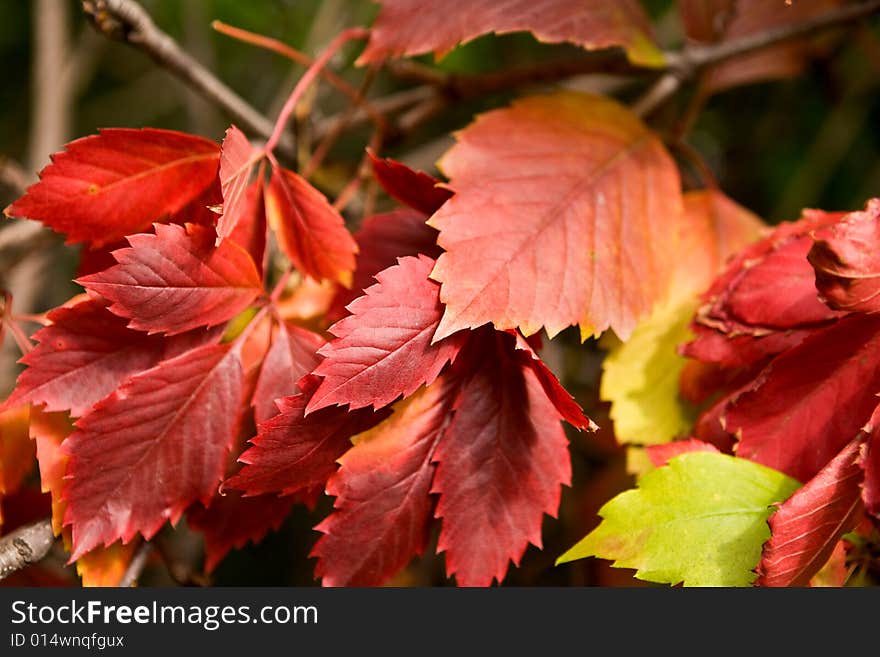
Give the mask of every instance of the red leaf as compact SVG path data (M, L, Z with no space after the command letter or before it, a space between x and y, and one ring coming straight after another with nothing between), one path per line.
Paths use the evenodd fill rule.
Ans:
M809 233L817 228L837 222L842 214L806 210L799 222L781 224L766 237L742 250L728 265L703 296L703 304L697 313L692 326L697 338L682 349L685 355L707 362L715 362L728 367L751 366L763 359L795 346L814 331L826 325L842 314L831 310L819 300L812 269L805 257L812 243Z
M734 395L727 395L700 414L694 425L693 432L694 436L701 441L714 445L722 453L732 454L734 450L736 439L731 432L726 430L723 417L729 401Z
M338 320L348 314L345 307L355 299L363 294L363 290L375 282L375 275L384 270L397 264L397 257L425 255L435 259L443 252L436 244L438 232L427 224L425 215L405 207L388 213L371 216L364 220L359 231L354 236L359 250L351 289L340 288L333 300L332 305L327 314L329 319Z
M179 210L171 213L166 223L183 225L191 223L214 229L218 219L217 208L222 206L222 190L218 175L213 181L203 192Z
M346 228L342 216L331 206L326 197L299 175L286 169L275 167L265 199L267 215L279 241L279 246L301 272L317 280L332 278L348 288L351 283L357 246L353 238Z
M423 552L427 541L436 499L429 493L436 466L432 460L437 443L449 421L454 390L446 379L442 378L402 403L390 418L359 438L357 444L340 458L340 468L327 482L327 493L336 496L333 513L315 528L325 534L316 544L311 555L319 559L315 572L325 586L374 586L382 584L405 566L410 559Z
M287 495L323 484L336 468L336 460L351 446L350 437L366 430L386 417L388 413L374 413L365 409L350 412L341 408L328 408L305 415L306 406L320 383L318 377L308 375L298 385L303 392L275 401L280 413L258 426L258 435L250 441L252 445L238 460L245 464L239 472L224 483L224 488L239 490L250 496L268 493Z
M444 54L461 42L467 42L483 34L531 31L539 41L555 43L568 41L588 49L624 46L633 62L647 65L662 65L662 56L652 43L650 23L639 3L632 0L618 0L612 4L599 0L590 0L574 3L569 0L452 0L437 4L426 4L417 0L378 0L382 9L371 30L370 40L358 63L375 62L390 57L429 53Z
M30 187L25 194L4 211L10 217L24 217L40 221L54 230L66 234L68 243L89 242L94 246L101 246L146 229L154 222L181 209L211 185L218 171L218 148L214 141L164 129L102 129L99 134L79 139L68 144L40 174L41 181Z
M197 504L186 511L188 526L204 535L206 552L205 573L211 573L233 548L242 548L249 542L258 543L271 531L277 530L289 514L292 507L297 501L294 497L279 497L272 495L264 495L256 497L244 497L231 492L221 496L215 496L207 508Z
M840 310L862 312L880 312L880 255L877 250L880 245L880 199L872 199L867 203L865 211L850 213L839 222L816 231L814 235L815 242L809 252L808 259L815 270L816 286L829 307Z
M448 306L434 339L444 338L457 330L492 322L497 329L519 328L528 336L545 326L551 337L569 325L580 323L582 334L599 333L610 326L624 340L653 305L667 294L675 260L667 256L676 250L682 207L678 170L660 142L628 109L606 98L573 93L519 99L511 108L490 111L458 134L458 142L440 162L455 192L429 222L440 231L439 244L447 251L439 258L432 277L442 283L441 300Z
M667 443L654 445L649 445L645 448L648 456L652 464L656 467L660 467L664 465L671 459L682 454L697 451L720 452L715 445L692 438L684 440L679 440Z
M855 526L862 509L860 491L863 474L858 462L858 458L862 437L853 440L814 477L779 507L769 519L771 537L764 546L761 560L757 568L759 576L755 583L759 586L806 586L812 577L825 564L841 536Z
M253 401L256 421L261 424L279 413L275 400L297 394L299 390L296 385L297 381L314 370L322 358L316 353L325 342L321 336L302 328L282 322L278 324L271 346L263 362L254 392Z
M863 447L860 457L860 464L864 472L864 480L862 496L867 513L873 517L875 521L880 520L880 406L875 411L865 430L867 434L867 439Z
M472 339L459 361L462 380L454 405L454 413L434 456L437 468L431 492L440 494L435 515L443 521L437 550L446 552L447 573L463 586L484 586L504 579L510 560L518 564L528 544L541 545L541 526L543 514L555 515L559 504L562 484L569 484L571 474L566 438L557 412L531 368L524 366L517 357L513 336L484 330Z
M880 389L880 317L872 315L852 315L807 338L800 344L774 359L764 370L753 385L731 401L725 415L726 429L740 437L736 450L737 455L764 464L805 482L815 476L859 431L877 405L876 391Z
M80 277L95 273L109 268L117 264L117 262L111 252L121 248L125 248L128 244L125 240L120 240L107 245L96 248L91 248L86 244L81 246L79 264L76 271L76 277Z
M109 312L103 300L87 300L70 307L58 307L46 316L52 324L37 331L33 337L39 344L20 361L28 366L19 377L17 384L6 405L13 405L27 401L45 405L47 411L70 410L73 416L82 416L94 404L112 392L131 375L150 368L163 359L175 356L190 348L216 340L220 334L200 329L171 339L148 335L127 328L124 320Z
M536 351L532 348L528 341L516 333L516 349L526 356L524 363L532 369L548 398L553 404L561 417L578 430L597 430L598 426L591 420L585 416L582 409L572 396L561 384L558 379L540 358Z
M389 195L403 204L426 216L432 215L452 196L452 192L444 187L439 187L439 180L421 171L414 170L402 163L389 158L380 158L375 156L372 151L368 151L375 178Z
M229 239L249 253L252 259L261 275L265 272L266 264L267 224L264 199L263 186L262 181L256 180L245 190L243 199L238 210L238 219L229 235Z
M150 332L181 333L198 327L218 325L232 318L246 308L263 291L260 277L249 255L237 245L226 240L215 248L213 232L203 227L191 224L186 227L156 224L156 234L131 235L128 240L132 247L113 252L119 264L105 271L78 279L79 283L111 301L110 310L117 315L130 319L129 328Z
M329 406L348 404L351 409L367 407L382 408L398 398L413 393L419 386L429 384L437 377L446 364L454 359L466 338L463 332L432 344L431 339L444 311L439 299L439 285L428 278L435 262L426 256L400 258L398 264L377 275L378 283L365 291L365 295L355 300L349 307L352 314L333 325L329 331L337 337L319 351L325 358L313 372L323 379L309 402L306 412L310 413Z
M232 124L227 130L221 147L219 175L223 199L223 213L217 223L217 244L234 232L242 216L245 205L245 192L248 187L253 167L257 160L257 153L244 134Z
M134 376L77 422L77 431L66 440L63 447L70 457L67 474L65 525L72 526L73 546L72 561L98 545L108 545L121 537L126 543L139 532L149 540L168 518L174 524L186 508L198 499L206 503L214 494L225 470L227 451L235 440L243 392L243 378L237 352L225 345L199 347Z

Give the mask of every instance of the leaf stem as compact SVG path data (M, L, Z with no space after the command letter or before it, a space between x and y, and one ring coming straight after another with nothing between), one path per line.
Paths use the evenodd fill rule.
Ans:
M211 24L214 30L237 40L269 50L307 67L314 65L315 61L312 57L274 38L259 34L215 20ZM386 121L383 115L372 107L370 103L364 98L364 94L331 70L323 68L318 73L339 91L350 99L355 106L363 108L367 115L375 124L384 126Z
M295 86L280 112L273 131L263 149L268 153L273 151L283 135L288 120L302 96L312 82L337 51L350 40L367 38L369 31L365 28L350 28L337 35L324 51L315 60Z

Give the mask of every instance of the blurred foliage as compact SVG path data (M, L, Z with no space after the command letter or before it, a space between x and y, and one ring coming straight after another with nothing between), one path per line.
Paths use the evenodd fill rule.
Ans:
M799 78L734 88L709 98L686 139L704 158L724 191L771 223L795 218L803 206L831 209L860 209L868 197L880 195L880 41L876 30L860 25L845 39L830 39L826 56L813 62ZM213 32L209 23L214 19L277 38L313 55L344 27L370 23L377 8L367 0L142 0L157 24L258 109L274 117L302 70L281 57ZM546 519L543 552L529 547L521 568L512 569L507 582L514 585L640 584L628 574L589 559L554 569L553 560L596 524L598 507L632 482L625 470L625 456L611 436L607 407L597 400L597 378L602 355L594 343L579 345L576 334L567 332L553 343L545 355L602 430L592 435L572 434L574 487L564 491L559 521ZM70 5L71 43L94 49L97 60L74 100L71 138L90 134L105 126L153 126L189 131L220 139L230 119L218 109L205 104L140 51L92 35L76 0L56 0ZM0 88L0 155L25 164L28 159L33 51L32 1L0 2L0 61L4 61L4 80ZM308 553L317 535L310 529L329 510L331 501L325 498L314 513L299 507L280 531L269 536L261 545L233 552L213 575L215 584L302 585L313 584ZM522 34L479 38L437 62L430 55L416 60L449 73L480 73L528 65L578 53L572 46L546 46ZM427 169L450 143L449 133L466 125L474 114L502 104L523 90L494 94L452 106L405 137L389 143L385 153ZM338 191L353 173L370 134L369 126L348 131L333 149L317 179L331 192ZM75 251L61 250L47 279L53 287L41 300L42 309L63 301L74 289L67 284L76 265ZM673 0L653 0L644 3L655 20L659 40L669 48L682 43ZM442 560L428 554L402 573L393 584L444 585ZM651 119L660 132L672 130L686 109L694 88L688 86ZM313 121L346 110L347 100L328 85L321 85L312 109ZM333 67L357 88L367 73L351 65L358 49L351 46ZM380 97L407 86L382 71L371 86L370 97ZM622 98L631 99L645 87L643 82L593 88L619 91ZM168 584L168 577L154 563L143 583ZM0 205L12 201L13 191L0 186Z

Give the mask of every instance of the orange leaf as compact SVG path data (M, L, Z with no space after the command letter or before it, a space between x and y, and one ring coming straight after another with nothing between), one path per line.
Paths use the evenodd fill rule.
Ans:
M3 495L11 493L18 489L33 467L34 449L28 435L28 424L30 412L30 407L27 403L0 413L0 500ZM0 514L0 525L2 525L2 514Z
M140 542L139 540L135 540L125 545L118 541L105 548L99 547L84 555L76 563L77 571L81 578L83 587L118 587Z
M346 228L342 216L331 206L326 197L301 176L281 167L276 167L265 195L265 202L267 217L278 239L279 246L300 272L317 280L332 279L347 287L351 285L357 247L353 237Z
M551 337L569 325L581 324L582 335L597 334L610 327L622 338L627 338L637 324L667 293L677 253L682 204L678 170L659 140L624 106L603 97L569 92L522 99L509 108L486 113L458 135L458 142L440 162L455 193L428 222L440 231L438 242L446 251L438 260L431 277L442 283L441 300L448 306L434 340L491 322L499 329L520 328L528 336L544 326Z

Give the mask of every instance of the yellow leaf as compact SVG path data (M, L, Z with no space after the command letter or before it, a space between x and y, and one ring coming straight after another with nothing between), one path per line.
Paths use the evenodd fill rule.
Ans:
M663 443L689 431L696 417L696 408L679 395L679 378L687 360L677 354L677 346L693 338L688 326L698 304L698 296L710 283L728 256L759 236L762 224L758 218L715 189L685 193L683 231L679 241L680 256L674 270L667 300L656 307L650 316L639 324L627 342L623 344L612 335L605 335L599 344L610 350L603 364L604 373L600 390L601 399L612 402L611 415L619 442L643 445Z
M688 431L696 416L694 407L679 396L678 379L686 361L676 350L678 345L691 337L688 325L696 306L696 300L660 307L646 320L639 325L626 343L617 342L610 350L604 361L600 395L603 400L612 402L610 415L614 423L615 434L619 442L647 445L667 442L676 436ZM603 344L607 346L611 338L603 338Z

